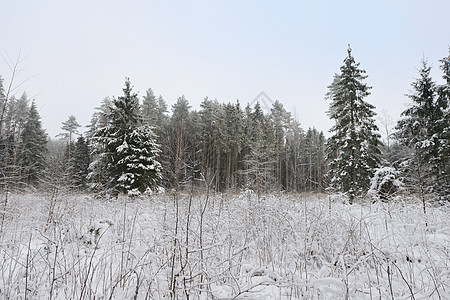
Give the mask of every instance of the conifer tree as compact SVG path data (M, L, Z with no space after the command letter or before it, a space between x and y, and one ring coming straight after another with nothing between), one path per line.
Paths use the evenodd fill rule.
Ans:
M0 140L1 142L4 137L3 133L4 129L4 119L7 107L7 95L4 88L4 80L0 74Z
M161 144L161 152L160 156L157 160L162 164L167 165L167 149L166 144L162 143L167 134L167 126L168 116L166 115L167 111L167 105L161 95L157 99L156 97L153 92L153 91L150 87L146 92L146 94L143 98L143 102L141 106L141 110L144 124L146 124L153 127L156 135L158 144Z
M276 162L276 149L273 147L277 139L273 130L274 126L269 116L265 116L258 101L252 110L248 105L246 109L246 119L244 127L246 134L246 143L245 141L246 150L244 158L244 168L241 172L245 178L246 188L250 188L257 193L258 197L263 193L274 187L276 183L276 175L273 168Z
M302 160L302 158L305 152L303 147L305 143L304 142L304 133L301 127L299 122L294 119L291 123L287 132L287 139L289 146L290 151L288 153L289 157L289 161L288 165L291 171L290 174L290 188L294 190L292 191L299 192L302 190L301 188L304 181L303 172L305 166ZM322 157L322 163L324 160Z
M434 183L434 191L440 196L449 200L450 180L450 47L449 50L449 55L441 60L441 69L443 73L444 84L437 87L437 92L438 96L437 100L436 109L437 114L434 128L435 145L435 149L432 162L434 166L433 168L437 177Z
M81 191L87 188L87 180L88 170L90 162L90 153L88 145L83 136L79 136L74 146L73 154L70 162L71 168L72 179L72 183L76 189Z
M183 95L178 98L176 102L172 107L172 115L169 124L170 128L168 132L168 140L169 164L170 172L167 173L169 179L168 183L177 190L181 183L185 183L192 174L190 168L192 168L192 161L189 156L192 154L191 143L192 142L191 135L192 130L190 130L192 126L191 117L191 107L187 99Z
M316 130L311 128L308 128L305 138L304 165L307 166L307 173L306 171L307 181L306 179L307 188L310 192L312 191L315 183L314 174L314 164L316 153L315 139L316 137Z
M319 133L315 128L309 128L306 133L304 141L304 150L303 163L306 168L306 189L310 191L316 191L324 186L323 177L325 168L324 159L325 155L324 150L325 138L322 132Z
M275 168L277 188L279 189L281 188L282 178L284 173L282 169L284 165L282 162L285 157L284 153L285 147L285 132L288 127L291 120L291 116L289 112L287 112L281 103L277 99L272 105L270 117L273 123L274 127L275 143L274 147L276 155L276 164Z
M444 58L442 67L446 84L441 86L437 86L430 76L431 68L426 61L422 60L422 66L419 70L419 78L412 83L413 92L407 96L412 100L412 105L402 113L402 119L398 121L396 137L401 144L408 147L412 150L403 165L408 173L409 184L409 188L413 189L418 188L421 193L426 192L430 193L433 192L437 195L445 196L448 192L449 182L448 168L449 144L449 139L448 86L448 61L446 74L446 59Z
M142 114L145 123L150 125L152 126L156 126L158 118L158 103L156 98L151 88L150 88L146 91L146 95L143 97L143 101L141 106Z
M321 131L318 136L317 157L316 163L317 165L317 182L319 191L322 191L324 187L326 187L324 178L327 170L325 162L325 144L326 140L324 135L322 131Z
M107 117L110 113L110 109L113 105L111 100L109 97L105 97L101 102L100 106L96 108L97 112L96 110L91 118L90 124L86 126L88 129L86 133L86 139L89 145L89 142L92 138L97 130L107 125L108 122Z
M24 126L27 121L29 117L30 113L29 101L25 92L24 92L20 98L11 97L11 98L8 104L8 108L6 121L8 125L7 126L7 133L11 138L12 143L9 145L14 149L11 158L11 165L15 166L17 162L18 153L20 152L21 148L20 140Z
M6 104L7 107L4 120L4 139L2 147L4 149L2 162L4 175L5 175L6 182L17 184L20 180L20 168L18 165L18 161L19 155L22 149L21 137L23 132L24 126L29 116L30 112L29 101L25 92L21 97L17 99L14 96L10 97Z
M201 109L199 113L201 128L199 134L201 134L200 138L201 142L198 147L202 157L201 170L203 176L208 176L209 173L213 173L213 161L214 157L213 152L213 148L216 135L216 113L220 110L219 107L220 105L217 100L214 101L209 99L206 97L200 105Z
M403 164L403 168L407 175L407 184L409 189L416 189L422 194L427 191L427 186L425 179L430 175L428 162L429 153L433 143L428 139L432 134L432 123L434 119L435 85L430 75L431 68L424 59L422 62L422 66L419 70L419 77L411 85L413 89L411 94L407 95L412 101L412 105L401 114L402 118L398 122L396 128L396 137L400 144L407 146L412 150L406 159Z
M347 56L344 61L344 65L340 69L340 74L336 75L333 82L329 88L328 96L331 101L328 116L337 123L329 131L333 133L328 142L327 149L328 157L331 161L329 175L332 188L347 194L351 202L354 198L367 192L370 186L370 180L380 163L380 136L374 119L375 113L375 107L363 100L370 94L370 88L364 81L367 77L364 70L359 68L360 64L355 62L349 46Z
M165 101L161 95L160 95L157 100L158 105L157 110L157 117L156 124L149 124L155 128L155 133L157 137L157 142L161 148L161 152L158 160L162 166L163 174L168 171L169 167L169 152L166 141L169 134L169 127L168 129L169 119L167 105ZM163 181L161 182L163 186L168 186L167 181ZM163 178L167 178L167 176L163 176Z
M3 125L4 119L3 119L5 111L6 111L6 94L4 88L4 80L0 74L0 142L3 137Z
M160 95L157 100L158 104L157 111L157 120L156 125L155 125L157 130L156 134L160 136L164 134L164 130L167 124L169 118L168 118L167 114L168 110L167 105L165 101L161 95Z
M71 153L73 141L73 136L74 134L78 134L78 128L82 126L76 121L76 117L72 115L70 115L67 121L63 122L62 121L62 125L61 129L66 132L57 135L62 137L63 139L67 140L68 150L68 161L70 161L71 157Z
M31 105L29 116L25 124L21 137L21 150L19 159L22 175L22 177L27 184L33 185L37 185L42 176L45 169L45 158L47 139L47 135L42 127L41 121L34 100Z
M227 146L228 151L226 155L227 159L227 163L226 168L227 172L226 179L226 187L229 188L236 187L237 181L238 160L242 151L243 135L243 114L241 110L239 102L238 101L235 105L231 103L226 104L224 107L226 121L225 126L225 133L229 145Z
M6 110L6 97L3 84L3 79L1 75L0 76L0 166L2 166L0 173L0 185L4 185L6 180L6 170L5 159L7 150L6 147L6 137L3 133L3 123L4 107Z
M156 143L156 138L150 125L143 125L137 94L133 93L130 82L128 78L123 89L124 95L112 100L111 105L105 112L106 125L96 130L92 138L93 153L97 157L90 167L92 171L89 176L95 185L101 184L100 188L108 191L114 196L123 193L131 196L135 196L156 188L161 176L161 167L157 159L159 152L159 147Z

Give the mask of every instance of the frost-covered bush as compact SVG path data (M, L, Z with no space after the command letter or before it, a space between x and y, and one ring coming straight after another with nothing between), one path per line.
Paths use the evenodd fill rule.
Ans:
M371 186L368 193L374 196L379 197L384 200L388 199L403 188L402 182L398 179L400 172L394 168L390 167L382 167L377 169L371 181Z

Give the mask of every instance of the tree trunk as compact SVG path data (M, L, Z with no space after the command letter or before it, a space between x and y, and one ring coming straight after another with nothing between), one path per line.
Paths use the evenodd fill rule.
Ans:
M286 136L285 151L285 184L285 191L288 192L289 190L289 179L288 174L289 176L288 169L288 152L287 150L288 140Z

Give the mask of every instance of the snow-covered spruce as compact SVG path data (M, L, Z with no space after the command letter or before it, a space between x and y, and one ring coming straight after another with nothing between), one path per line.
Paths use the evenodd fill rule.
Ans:
M132 196L136 196L150 190L157 190L158 182L161 178L161 166L157 159L160 153L159 146L156 142L156 137L151 126L144 124L140 111L139 101L136 94L132 92L131 84L128 79L125 83L124 95L106 103L107 107L101 113L98 119L103 119L106 124L94 131L91 141L95 160L91 163L89 176L93 187L115 196L122 193Z
M442 60L441 68L444 74L443 78L445 82L443 85L437 85L431 78L431 68L426 61L422 61L422 65L419 71L419 77L411 83L412 91L408 96L412 102L409 108L402 112L402 119L398 121L396 137L401 144L411 149L410 154L406 159L408 167L404 170L410 187L418 192L424 192L431 193L441 199L449 199L450 179L450 60L450 54Z
M329 87L328 97L331 101L328 115L337 123L330 130L333 134L327 142L327 158L331 161L328 175L331 186L334 190L346 193L351 201L358 196L365 195L370 186L370 181L376 168L380 165L381 147L380 136L377 132L378 128L375 122L375 107L364 100L370 93L370 88L364 81L367 77L364 70L359 68L359 63L356 63L349 49L340 73L336 75L333 82Z

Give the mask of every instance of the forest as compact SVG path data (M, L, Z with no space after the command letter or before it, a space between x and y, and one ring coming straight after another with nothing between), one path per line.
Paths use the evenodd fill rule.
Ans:
M370 189L374 180L380 182L373 187L385 197L399 192L429 195L438 200L448 198L449 182L449 118L448 114L449 68L449 56L440 61L444 84L440 85L431 80L429 64L423 60L417 79L411 84L410 107L401 114L394 133L386 126L386 140L382 143L379 127L375 124L375 107L364 100L372 89L363 82L367 76L354 59L350 47L340 73L336 74L326 96L330 103L328 117L335 121L328 139L314 128L304 129L278 99L267 112L257 103L243 107L239 102L225 104L205 97L198 111L193 110L184 95L179 97L169 112L165 100L148 89L143 97L138 97L129 79L125 80L124 95L104 98L94 114L86 132L80 133L81 126L72 114L62 124L58 140L49 139L41 123L34 99L29 99L25 91L20 97L14 94L14 82L6 83L0 78L0 100L1 108L0 131L0 155L2 166L0 185L3 191L11 191L64 189L83 193L90 192L103 196L117 196L120 192L136 195L151 191L189 189L204 185L206 181L213 192L236 192L250 190L260 194L277 191L288 193L315 192L341 192L351 199L365 196ZM139 160L136 156L143 157L143 148L148 161ZM138 165L151 167L151 171L140 169ZM120 154L121 145L130 146Z
M386 138L382 142L374 106L366 101L372 88L365 83L366 73L355 60L350 45L340 70L333 76L325 98L330 102L328 117L335 122L327 136L313 128L304 129L278 99L267 112L257 103L242 107L239 101L225 104L207 97L195 111L184 96L180 96L170 110L162 96L155 95L150 87L141 98L126 77L122 95L102 99L85 131L72 114L62 124L58 139L50 139L42 123L35 99L29 99L26 93L16 94L13 80L6 82L0 76L0 208L0 297L7 299L361 299L450 299L449 233L450 149L449 141L450 55L439 61L444 80L441 85L431 79L429 63L423 61L407 95L410 106L402 113L393 132L386 125ZM12 79L17 66L11 61Z

